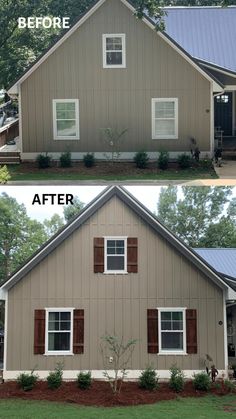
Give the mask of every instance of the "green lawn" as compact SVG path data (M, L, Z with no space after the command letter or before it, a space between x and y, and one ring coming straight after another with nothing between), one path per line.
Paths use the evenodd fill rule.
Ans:
M166 170L161 172L157 174L151 173L145 173L145 170L142 174L124 175L103 175L97 174L95 175L89 174L71 173L68 168L68 172L53 172L41 170L40 169L36 172L26 172L28 173L21 172L20 166L10 166L9 164L8 169L11 176L11 181L25 181L64 180L93 181L97 180L112 181L139 180L182 180L207 179L214 179L219 178L213 169L209 170L198 168L189 169L176 171L172 170Z
M159 402L158 404L133 407L97 408L85 407L48 402L38 402L15 400L0 400L0 418L31 419L59 419L64 418L73 419L77 418L86 419L133 419L131 418L159 419L224 419L236 417L236 400L235 395L219 397L209 396L202 398L191 398L179 399L172 401ZM225 407L230 407L231 411L224 411Z

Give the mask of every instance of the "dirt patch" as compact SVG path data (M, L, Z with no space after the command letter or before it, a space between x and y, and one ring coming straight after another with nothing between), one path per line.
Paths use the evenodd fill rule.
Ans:
M232 401L229 405L225 405L223 406L223 410L230 413L236 413L236 400L234 401Z
M0 385L0 399L13 398L19 398L27 400L42 400L72 403L89 406L102 406L106 407L113 406L123 406L145 404L152 404L164 400L170 400L179 397L200 397L206 395L206 393L197 391L193 388L192 382L187 382L184 391L178 394L170 390L167 383L162 383L158 389L154 391L148 391L140 389L137 382L127 382L123 384L120 395L113 396L108 382L98 381L93 381L91 388L87 390L82 390L78 389L75 382L63 382L62 386L59 389L53 390L48 389L46 381L39 381L33 390L26 392L20 389L16 382L7 382ZM219 395L223 395L227 394L227 388L226 390L223 385L216 389L212 388L211 394ZM225 406L225 411L227 407L232 409L232 406Z

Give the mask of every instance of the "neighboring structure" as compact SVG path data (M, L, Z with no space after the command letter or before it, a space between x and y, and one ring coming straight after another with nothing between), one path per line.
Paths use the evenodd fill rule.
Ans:
M212 249L200 248L198 249L194 249L196 253L200 255L209 264L224 277L227 283L236 291L236 248L216 248ZM232 302L228 304L227 311L227 324L228 346L228 355L231 363L236 365L236 302Z
M49 241L0 287L0 298L5 300L5 350L3 375L5 379L14 379L20 371L29 371L36 366L39 376L43 378L53 369L58 361L64 361L64 378L75 378L78 370L91 370L94 377L103 378L103 364L100 351L100 338L106 334L114 334L127 340L138 339L130 364L129 378L137 378L141 370L150 365L157 369L160 378L168 377L170 366L175 363L184 370L186 376L191 377L194 372L204 369L205 354L210 354L221 374L228 374L226 303L236 301L236 293L219 273L177 238L157 220L155 216L123 188L111 187L105 190L62 230Z
M94 152L96 158L104 159L104 153L109 151L109 145L105 143L103 129L109 127L115 132L126 131L119 146L120 158L127 159L133 158L136 151L145 150L154 158L161 149L169 151L172 158L183 152L190 152L194 140L201 152L201 157L212 156L214 149L215 127L220 146L224 135L234 136L233 94L236 84L236 69L227 69L218 67L227 61L227 53L231 58L233 48L222 51L226 59L209 66L208 62L203 63L201 54L195 58L196 48L191 48L183 42L177 31L173 30L173 37L169 35L175 24L173 17L175 9L168 11L170 18L167 17L167 33L156 32L154 21L147 16L141 21L134 16L134 7L126 0L100 0L17 80L9 90L10 94L19 94L20 108L20 133L21 155L23 160L34 159L40 152L48 152L56 159L68 148L72 153L72 158L81 158L87 152ZM206 8L208 12L221 23L214 26L215 34L222 25L222 30L234 39L235 28L234 19L222 24L221 16L225 9L219 8ZM200 25L201 17L196 10L190 8L203 33L205 28ZM199 46L203 44L199 42L194 31L191 41ZM236 14L236 8L230 8L228 13ZM179 13L183 12L183 17L186 9L179 9ZM214 99L215 101L215 125L214 122Z

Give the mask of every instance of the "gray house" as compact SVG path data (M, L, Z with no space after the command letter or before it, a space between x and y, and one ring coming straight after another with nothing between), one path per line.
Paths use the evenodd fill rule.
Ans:
M138 340L130 362L128 378L137 378L142 370L149 364L153 365L161 378L169 377L169 367L174 363L183 369L186 377L191 377L194 372L204 369L204 360L207 353L211 356L221 375L228 371L227 332L227 306L236 302L236 293L223 276L194 251L189 248L160 223L153 214L123 188L111 187L105 190L63 229L49 241L3 284L0 290L0 298L5 300L5 346L3 375L5 379L15 379L20 371L29 371L36 366L40 377L45 378L58 361L64 361L64 378L75 378L79 370L91 370L93 377L103 378L103 365L100 349L100 338L106 334L114 334L128 340L133 338Z
M9 94L18 94L20 105L20 121L19 150L23 160L35 159L38 153L47 152L57 159L63 151L70 149L73 159L80 159L86 152L94 152L96 158L104 159L104 153L110 149L104 140L104 128L110 128L115 132L126 130L119 148L123 159L131 159L138 150L146 150L151 157L156 157L159 150L168 150L173 158L183 152L189 153L194 140L201 152L201 157L212 156L215 145L221 146L226 136L231 145L235 132L235 105L236 68L234 46L230 47L235 37L235 24L236 8L179 8L167 9L166 24L166 32L162 33L155 30L155 22L147 16L141 21L134 16L134 8L128 0L98 0L62 37L19 78L9 90ZM218 43L219 31L223 36L224 49L220 48ZM211 25L207 25L208 18L212 19ZM216 48L213 44L218 46L217 54L213 55Z

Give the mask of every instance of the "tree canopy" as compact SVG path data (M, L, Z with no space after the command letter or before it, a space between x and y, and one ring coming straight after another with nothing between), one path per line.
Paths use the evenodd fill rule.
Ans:
M63 207L64 217L60 217L58 214L54 214L50 219L46 219L42 223L32 219L28 216L26 208L23 204L19 204L16 199L9 196L5 193L0 195L0 283L6 279L9 275L21 265L36 251L53 235L68 222L69 222L72 217L80 212L84 205L77 196L74 199L74 205L67 206Z
M19 29L17 21L18 17L41 16L47 16L70 17L70 24L83 13L93 4L94 0L33 0L1 0L0 5L0 25L1 29L0 50L0 88L7 87L14 82L33 61L47 49L60 33L60 29L46 29L42 28L34 29ZM148 10L150 16L155 17L157 22L157 29L163 30L163 17L164 13L161 7L171 5L186 6L190 5L194 6L199 5L229 5L235 2L232 0L134 0L137 17L142 18L144 10Z
M228 187L181 187L181 193L175 185L174 187L162 188L157 207L157 216L170 230L191 247L236 247L236 198L232 198L232 188Z

